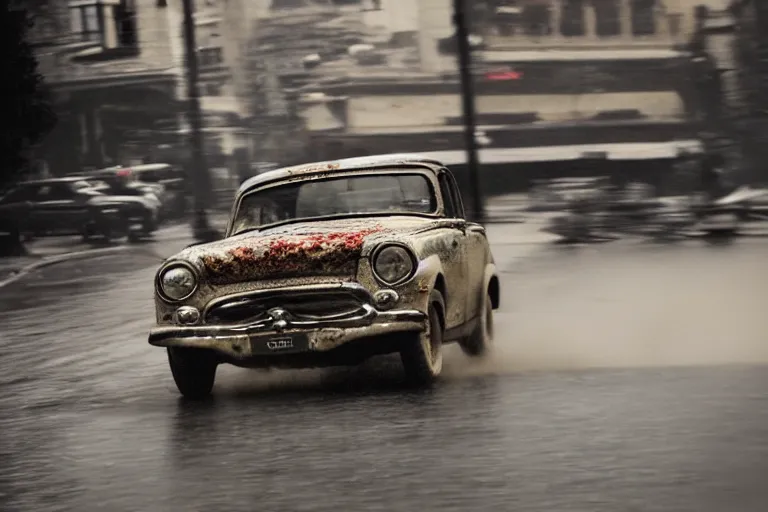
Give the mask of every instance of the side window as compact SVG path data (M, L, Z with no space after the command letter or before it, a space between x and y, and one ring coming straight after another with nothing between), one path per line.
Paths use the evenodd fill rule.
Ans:
M454 200L454 196L452 193L452 188L446 173L441 173L438 178L441 196L442 196L445 207L445 216L451 218L456 218L458 213L456 207Z
M455 209L458 217L465 218L465 211L463 206L463 202L457 185L455 179L452 174L446 173L445 175L448 179Z
M0 203L5 204L9 204L28 201L32 201L36 199L36 193L38 189L37 187L28 185L26 186L23 185L11 191L4 197L0 198Z
M40 202L53 200L53 187L50 185L41 185L37 190L35 196L35 200Z
M57 201L66 200L71 199L74 195L72 188L68 185L63 184L59 183L52 186L46 200Z

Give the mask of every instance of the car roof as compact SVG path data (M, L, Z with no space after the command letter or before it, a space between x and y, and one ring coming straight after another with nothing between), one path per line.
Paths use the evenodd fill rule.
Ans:
M121 169L129 169L134 172L150 171L157 170L163 170L172 167L171 164L163 163L155 163L151 164L143 164L132 166L127 166L118 168Z
M85 175L92 176L97 176L111 174L121 171L129 171L132 173L138 173L146 171L151 171L164 170L172 167L171 164L163 163L156 163L152 164L143 164L132 166L131 165L125 166L120 165L107 167L84 172Z
M67 176L68 177L49 178L45 179L31 180L20 182L19 185L40 185L44 184L65 183L70 183L74 182L83 181L83 177Z
M441 161L418 154L402 153L395 153L342 159L316 162L281 168L259 174L245 181L238 190L238 195L264 184L272 182L285 180L290 178L309 177L314 175L357 170L369 170L386 167L399 166L418 166L436 172L445 166Z

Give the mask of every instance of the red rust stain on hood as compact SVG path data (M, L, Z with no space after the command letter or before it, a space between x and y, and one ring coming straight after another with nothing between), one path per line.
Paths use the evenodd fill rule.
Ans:
M238 241L239 245L230 248L219 254L202 256L201 260L212 281L222 283L250 280L284 278L314 275L337 275L354 273L366 237L385 230L380 225L371 228L353 231L344 231L308 234L287 234L246 238Z

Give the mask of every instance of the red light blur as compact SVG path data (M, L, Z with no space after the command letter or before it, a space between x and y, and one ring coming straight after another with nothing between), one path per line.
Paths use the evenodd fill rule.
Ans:
M131 169L123 169L118 171L117 171L116 175L120 177L126 177L131 175Z
M501 81L518 80L523 77L523 73L515 71L504 71L500 72L491 72L486 74L486 79L493 81Z

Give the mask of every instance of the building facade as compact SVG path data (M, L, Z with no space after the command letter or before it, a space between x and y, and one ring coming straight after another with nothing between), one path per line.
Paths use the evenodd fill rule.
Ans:
M175 137L159 138L155 128L162 126L176 126L180 108L179 98L183 96L181 22L180 6L161 0L70 0L49 3L35 14L35 24L30 33L31 42L35 48L40 70L52 90L59 122L37 153L52 173L75 172L84 168L152 159L152 155L167 146L180 146Z
M183 36L183 10L181 0L67 0L48 3L35 14L35 24L30 34L39 62L40 70L53 92L59 123L38 151L52 173L75 172L84 168L149 161L184 161L189 158L186 69ZM236 10L245 0L195 0L194 10L200 91L206 149L212 167L230 167L234 152L247 143L243 125L247 118L236 79L243 80L242 74L235 73L240 63L238 47L248 29L243 13Z
M734 29L721 35L721 39L729 41L730 55L730 66L723 70L726 101L736 139L740 143L741 155L743 159L740 163L746 178L751 182L768 183L768 173L765 168L765 162L768 158L768 3L754 0L735 0L730 3L728 11ZM711 49L714 35L709 30L708 38Z
M665 139L691 136L690 120L696 118L686 67L688 54L680 49L689 37L694 18L677 3L672 7L646 2L617 1L611 10L606 3L530 1L484 3L472 16L477 120L490 139L522 147L551 139L552 144L585 143L599 139ZM364 11L363 18L371 29L374 51L382 57L378 64L349 57L328 62L314 69L315 80L304 100L304 116L317 139L335 139L331 145L340 148L355 138L401 138L411 144L454 146L461 143L461 106L450 0L423 0L405 5L392 0L382 0L377 8ZM430 141L418 140L413 132L421 129ZM585 22L575 26L571 23L579 12ZM545 24L535 32L532 20ZM613 13L614 25L605 20Z

